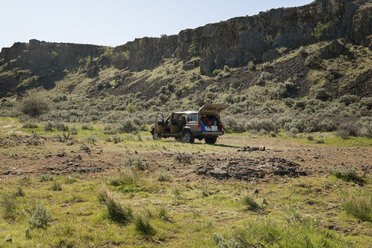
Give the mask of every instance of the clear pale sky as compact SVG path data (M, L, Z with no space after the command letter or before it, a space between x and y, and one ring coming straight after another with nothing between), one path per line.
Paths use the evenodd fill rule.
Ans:
M274 8L300 6L312 2L312 0L260 0L182 0L94 0L0 0L0 48L9 47L15 42L26 42L31 39L35 39L53 42L68 42L115 46L120 45L132 40L146 36L151 37L157 37L163 34L171 35L187 28L194 28L210 23L217 22L240 16L253 15Z

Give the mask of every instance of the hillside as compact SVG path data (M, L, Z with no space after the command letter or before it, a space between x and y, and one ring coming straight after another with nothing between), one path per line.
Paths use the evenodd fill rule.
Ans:
M29 43L16 43L10 48L3 48L0 54L0 97L4 97L2 115L19 115L14 108L18 98L31 89L46 89L43 94L52 100L54 107L53 111L43 116L41 120L90 121L102 120L113 122L132 115L149 120L148 116L157 111L168 112L177 109L195 109L207 102L224 102L232 105L227 114L235 116L227 125L238 131L248 129L245 121L238 122L240 118L276 121L265 131L273 131L284 127L295 132L312 131L333 131L344 121L370 123L364 116L370 116L372 105L372 51L372 19L372 5L369 1L357 0L318 0L308 5L294 8L274 9L254 16L240 17L194 29L183 30L177 35L154 38L145 37L114 48L88 45L40 42L32 39ZM299 123L293 123L293 116L299 118Z

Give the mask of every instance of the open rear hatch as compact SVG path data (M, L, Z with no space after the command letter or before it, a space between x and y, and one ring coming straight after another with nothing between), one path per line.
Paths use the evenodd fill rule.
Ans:
M229 105L221 104L205 104L207 105L203 105L199 110L199 114L218 114L222 111L229 107Z
M228 105L220 104L209 104L202 106L199 110L199 116L201 124L201 130L204 132L217 132L221 131L223 126L222 125L219 118L219 113L228 107L230 107Z

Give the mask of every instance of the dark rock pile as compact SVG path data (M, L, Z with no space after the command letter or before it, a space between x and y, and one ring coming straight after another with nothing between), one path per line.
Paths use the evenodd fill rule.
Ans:
M264 146L256 147L245 146L245 147L240 148L236 151L239 152L247 152L260 151L264 151L267 149Z
M286 160L282 158L263 158L248 159L240 158L234 158L222 163L218 163L218 161L210 161L205 165L196 168L195 172L199 175L205 175L219 179L226 179L233 178L235 179L249 181L253 179L262 179L271 176L275 175L292 177L305 176L306 172L301 169L299 164Z

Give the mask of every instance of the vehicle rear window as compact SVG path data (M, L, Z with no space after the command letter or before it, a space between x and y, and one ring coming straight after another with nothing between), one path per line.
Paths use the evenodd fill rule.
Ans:
M197 120L197 113L195 113L187 115L187 122L196 122Z

